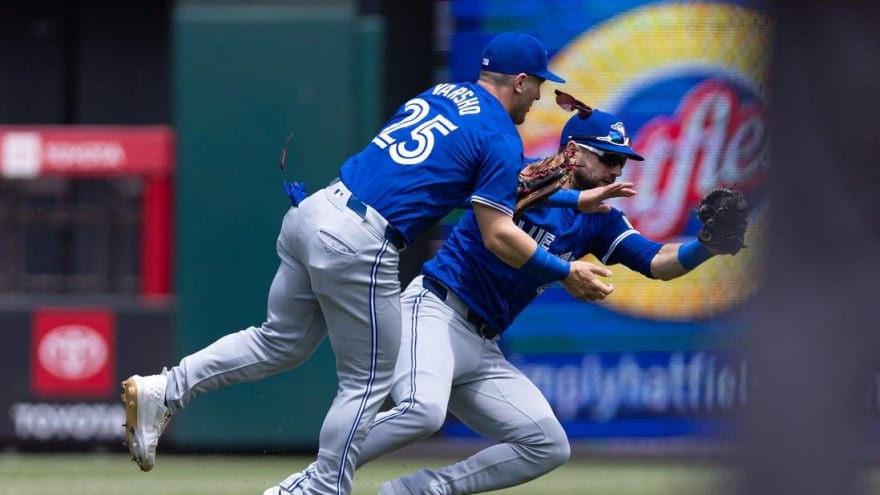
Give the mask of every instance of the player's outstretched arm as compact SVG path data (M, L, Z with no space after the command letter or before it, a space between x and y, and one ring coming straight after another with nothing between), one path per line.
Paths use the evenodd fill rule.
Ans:
M538 247L535 241L514 224L511 217L496 209L480 204L474 203L474 211L485 247L507 264L534 273L538 273L553 280L562 281L564 288L575 297L581 300L596 300L603 299L614 290L612 286L601 281L598 276L611 276L610 270L587 262L577 261L570 263L561 259Z
M560 189L548 197L543 204L550 207L571 208L587 213L608 213L611 207L602 203L606 200L617 197L630 197L638 194L632 182L620 182L580 191L575 189Z
M748 223L749 206L741 192L728 188L716 188L703 197L694 212L703 224L695 240L681 244L665 244L651 261L651 273L656 278L667 280L681 276L715 255L726 254L735 255L745 246L744 239Z
M584 190L579 192L577 209L586 213L597 212L606 213L610 211L611 207L603 203L604 200L619 197L631 197L636 195L635 184L630 182L621 182Z
M686 243L673 243L663 245L660 250L652 259L650 266L652 277L663 280L670 280L681 276L696 268L701 264L717 254L729 254L715 252L714 248L704 245L696 239Z
M650 265L651 273L653 277L661 280L670 280L682 276L691 270L684 267L679 259L679 252L683 244L681 243L664 244L652 259ZM705 256L704 260L709 258Z
M615 260L647 276L663 280L668 280L682 276L714 256L723 254L736 255L745 245L744 239L748 223L748 205L742 193L731 189L718 188L708 193L693 211L703 224L695 239L684 243L661 244L646 238L639 234L627 235L616 248L621 254Z

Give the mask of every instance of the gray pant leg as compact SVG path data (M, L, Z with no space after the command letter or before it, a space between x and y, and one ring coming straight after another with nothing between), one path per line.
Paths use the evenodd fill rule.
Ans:
M448 306L423 289L417 277L400 298L403 318L400 351L395 369L391 395L396 407L377 415L358 459L358 467L380 456L433 434L441 428L445 420L453 378L467 364L475 365L479 358L479 347L467 342L460 344L456 336L467 332ZM462 345L461 349L454 350L455 345Z
M389 392L400 343L401 318L398 273L399 256L395 248L383 238L384 230L377 232L373 225L346 206L346 196L339 187L331 187L316 193L300 206L304 213L311 212L296 239L303 264L307 267L312 289L317 297L327 324L327 333L336 358L337 394L325 418L320 432L318 456L312 470L292 476L280 483L284 489L292 492L299 489L306 495L343 495L351 493L354 472L361 446L380 407ZM365 214L369 217L376 214L370 210Z
M448 495L460 495L497 490L518 485L543 475L567 461L570 455L570 447L566 435L545 398L531 381L504 359L496 345L487 341L484 356L491 355L493 364L487 366L485 379L453 387L449 410L477 433L502 443L487 448L460 462L437 469L425 469L397 480L413 494Z
M312 355L326 334L326 325L315 296L311 293L309 277L303 267L284 250L279 241L278 252L282 260L270 287L267 305L267 320L259 327L252 327L223 337L201 350L187 356L167 373L166 403L172 413L186 407L191 399L197 396L232 384L255 381L298 366ZM281 234L288 228L294 212L293 208L285 218Z

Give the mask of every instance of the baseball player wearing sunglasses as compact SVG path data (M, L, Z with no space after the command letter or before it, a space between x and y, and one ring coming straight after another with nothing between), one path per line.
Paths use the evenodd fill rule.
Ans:
M538 387L503 356L497 340L516 318L552 281L544 275L527 273L502 263L482 245L474 213L466 212L435 257L424 264L422 272L402 294L403 334L391 392L395 407L377 415L358 459L359 465L433 434L442 426L449 411L474 431L496 443L459 462L434 469L425 469L382 483L378 495L444 494L459 495L493 491L525 483L562 465L570 456L570 447L564 430ZM541 249L560 259L577 259L591 252L608 265L620 263L649 277L667 280L684 275L712 255L707 253L682 257L682 249L695 242L662 244L646 238L633 228L622 211L612 208L606 212L581 212L544 203L524 212L518 225L541 243ZM621 120L597 109L584 119L575 114L561 132L560 151L570 151L578 165L566 190L586 192L616 181L628 159L640 161L644 159L631 148Z
M123 399L126 409L126 434L131 455L144 472L153 468L159 438L170 418L197 396L231 384L257 380L301 365L327 337L336 356L338 391L321 428L317 460L306 470L295 473L265 491L265 495L311 494L342 495L350 493L361 446L390 388L401 340L401 302L398 275L399 253L420 234L468 199L473 206L474 233L502 265L559 281L578 299L593 300L603 298L614 289L596 276L609 274L607 269L581 261L567 261L550 255L512 221L519 170L523 159L523 144L515 126L523 123L545 80L565 81L547 69L547 51L538 39L522 33L504 33L494 38L483 51L479 81L437 85L406 102L363 150L349 158L340 168L339 178L291 207L284 217L276 248L281 262L269 290L266 322L228 335L183 359L176 367L157 375L131 377L123 382Z

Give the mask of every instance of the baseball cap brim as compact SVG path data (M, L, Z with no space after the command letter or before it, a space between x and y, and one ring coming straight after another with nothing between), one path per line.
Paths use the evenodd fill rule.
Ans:
M566 83L565 79L558 75L548 70L529 74L535 76L548 80L559 83Z
M644 161L643 157L634 151L631 147L618 145L613 144L593 139L592 139L584 143L602 151L623 155L630 159L638 161Z

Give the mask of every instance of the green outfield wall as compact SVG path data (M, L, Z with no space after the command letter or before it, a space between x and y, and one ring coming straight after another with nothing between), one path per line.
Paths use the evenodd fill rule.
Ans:
M379 126L382 25L378 18L358 16L352 6L218 5L181 4L175 11L173 22L173 115L179 141L176 177L176 297L175 350L178 359L205 346L224 335L262 322L265 317L265 298L277 264L275 243L281 219L290 203L282 189L281 180L305 180L310 192L327 183L347 156L364 144ZM258 383L235 386L198 398L172 422L169 439L180 448L255 449L314 449L322 420L337 387L332 353L326 341L306 365ZM283 142L292 133L284 172L278 163Z

